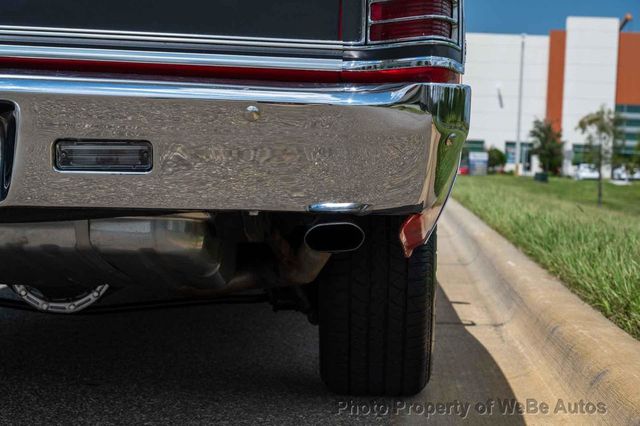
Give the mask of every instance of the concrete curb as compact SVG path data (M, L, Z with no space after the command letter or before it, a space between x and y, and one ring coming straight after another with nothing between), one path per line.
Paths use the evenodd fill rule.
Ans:
M493 268L496 279L486 284L482 290L490 298L498 313L517 335L524 351L530 352L533 358L544 364L539 368L547 368L556 375L568 395L578 395L588 401L604 402L607 407L607 422L611 421L617 424L640 424L640 343L624 332L568 290L562 283L531 260L477 217L454 200L450 200L446 210L446 222L463 238L476 248L478 267Z

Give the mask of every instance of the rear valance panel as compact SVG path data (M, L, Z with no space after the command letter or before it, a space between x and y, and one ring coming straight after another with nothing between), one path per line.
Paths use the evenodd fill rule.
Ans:
M349 13L342 13L342 0L179 0L111 0L107 1L85 0L1 0L0 5L0 26L36 27L45 28L105 30L112 31L187 34L228 37L336 41L344 39L355 40L359 35L359 31L341 29L340 15L352 16L360 10L360 1L344 1Z

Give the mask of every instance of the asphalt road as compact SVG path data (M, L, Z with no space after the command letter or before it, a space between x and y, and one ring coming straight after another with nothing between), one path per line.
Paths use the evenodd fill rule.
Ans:
M554 401L561 396L557 383L536 368L536 359L522 350L491 312L491 298L479 293L468 273L468 265L473 262L473 248L458 249L464 242L458 240L445 219L440 228L439 279L442 288L438 293L436 341L433 378L427 389L415 398L394 400L339 397L327 391L318 377L317 330L302 315L291 312L273 313L268 305L214 306L78 317L51 316L0 309L0 423L28 424L97 423L105 424L134 423L192 424L217 423L316 424L329 422L346 423L421 423L429 417L439 423L457 423L463 416L477 423L520 424L526 420L521 414L503 415L498 408L489 415L482 415L482 404L490 399L502 400L534 398L539 401ZM448 404L446 413L425 415L434 403ZM465 414L461 404L470 404Z

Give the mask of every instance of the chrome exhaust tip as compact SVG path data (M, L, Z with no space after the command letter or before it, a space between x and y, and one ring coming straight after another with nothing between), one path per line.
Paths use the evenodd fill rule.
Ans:
M311 249L318 252L333 253L340 253L354 251L360 248L365 240L365 233L361 227L352 222L345 221L341 222L327 222L314 225L308 229L304 237L304 243Z

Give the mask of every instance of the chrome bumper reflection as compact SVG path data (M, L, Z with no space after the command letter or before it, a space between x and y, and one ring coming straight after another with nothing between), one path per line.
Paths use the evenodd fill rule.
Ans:
M16 103L19 114L15 158L9 192L0 206L131 208L191 210L235 210L308 211L312 206L353 205L368 212L397 211L415 212L443 204L454 179L462 147L469 129L470 89L464 85L418 84L355 87L333 86L291 88L149 81L68 78L64 77L0 75L0 100ZM153 171L144 175L93 173L61 173L52 166L52 146L57 139L143 140L153 143Z

